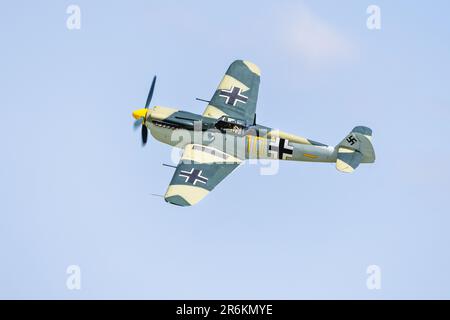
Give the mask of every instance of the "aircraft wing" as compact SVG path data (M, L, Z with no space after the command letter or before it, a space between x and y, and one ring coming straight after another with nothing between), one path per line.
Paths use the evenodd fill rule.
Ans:
M236 158L217 149L196 144L187 144L183 152L183 155L177 167L164 197L166 202L181 206L187 206L194 205L202 199L241 163L241 159Z
M244 120L249 124L253 124L255 115L260 79L260 70L256 65L248 61L237 60L230 65L203 114L203 116L217 119L222 116L227 115L233 118Z

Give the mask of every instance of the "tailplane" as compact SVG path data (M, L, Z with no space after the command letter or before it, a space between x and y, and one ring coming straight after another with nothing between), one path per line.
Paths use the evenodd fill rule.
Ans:
M358 167L360 163L373 163L375 160L375 153L371 142L372 136L372 131L370 128L362 126L357 126L336 146L337 152L336 167L338 171L349 173L354 171Z

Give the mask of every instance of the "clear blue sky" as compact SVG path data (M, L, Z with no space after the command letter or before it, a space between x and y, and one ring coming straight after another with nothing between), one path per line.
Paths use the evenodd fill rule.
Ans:
M323 1L255 1L251 2L171 1L9 1L2 3L0 14L0 121L1 147L0 298L371 298L450 298L449 226L450 162L449 132L450 106L450 34L448 1ZM282 163L278 175L261 177L257 166L243 165L195 207L176 208L149 194L164 193L174 171L160 165L170 161L171 148L153 140L142 150L138 133L132 130L131 110L143 107L153 74L159 75L153 103L201 113L205 105L193 98L210 98L228 65L241 57L259 64L262 74L257 113L258 122L335 146L356 124L372 127L377 158L375 165L362 165L352 176L338 173L332 164ZM366 7L372 3L381 6L382 30L372 32L366 28ZM73 264L81 266L82 291L69 291L66 287L66 267ZM366 289L366 267L375 263L382 269L382 290ZM68 4L79 4L82 13L81 30L68 31L66 24Z

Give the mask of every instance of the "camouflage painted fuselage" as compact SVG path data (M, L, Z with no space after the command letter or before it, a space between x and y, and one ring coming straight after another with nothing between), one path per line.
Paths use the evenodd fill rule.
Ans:
M239 130L227 129L222 130L216 127L217 120L192 113L163 107L155 107L152 111L150 119L146 124L154 138L163 143L183 149L187 144L197 144L215 148L242 160L249 159L271 159L320 162L336 162L337 153L334 147L295 135L260 125L251 125Z

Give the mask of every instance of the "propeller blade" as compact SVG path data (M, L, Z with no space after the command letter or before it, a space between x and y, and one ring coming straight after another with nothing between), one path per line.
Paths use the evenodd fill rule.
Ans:
M145 108L149 108L147 107L149 106L153 95L156 79L156 75L155 75L152 82L147 99L145 106Z
M133 123L133 129L136 130L141 126L143 122L142 118L137 120Z
M145 145L147 141L148 134L148 130L146 126L144 125L142 125L141 133L142 139L142 144Z

